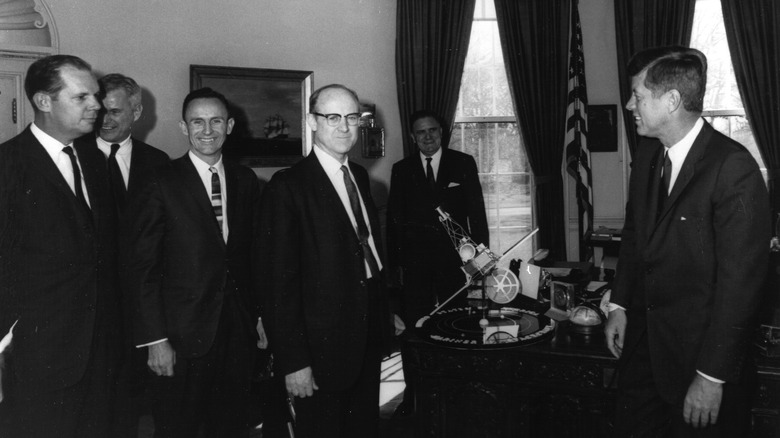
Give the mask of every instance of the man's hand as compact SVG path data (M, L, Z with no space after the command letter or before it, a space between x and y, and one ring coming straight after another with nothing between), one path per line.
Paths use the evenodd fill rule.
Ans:
M686 423L691 424L694 428L698 428L716 424L719 412L723 391L723 384L711 381L705 378L697 373L693 381L689 387L684 401L683 412L683 416Z
M152 372L159 376L174 376L174 366L176 362L176 354L168 340L148 346L148 361L147 363Z
M285 376L285 383L288 394L293 396L302 398L313 395L314 391L319 389L314 380L311 367L307 367L292 373Z
M258 319L256 328L259 338L257 342L257 348L262 349L266 349L268 346L268 339L267 339L263 324L261 319Z
M608 348L616 358L620 358L622 354L625 335L625 330L627 323L627 317L624 309L615 309L609 313L608 320L605 328L605 332Z

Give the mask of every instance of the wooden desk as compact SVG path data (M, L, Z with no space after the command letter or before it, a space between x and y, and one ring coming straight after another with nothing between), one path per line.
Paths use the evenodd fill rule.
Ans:
M568 333L568 321L557 325L553 337L529 346L488 350L457 349L434 344L418 337L410 340L410 357L403 357L416 372L417 397L416 437L480 437L491 438L529 436L534 437L556 437L560 436L597 437L610 436L614 407L614 389L609 388L617 362L607 350L603 334L587 337Z

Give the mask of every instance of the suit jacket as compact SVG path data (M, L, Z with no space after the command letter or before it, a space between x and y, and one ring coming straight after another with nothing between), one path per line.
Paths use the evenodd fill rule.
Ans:
M434 207L439 206L468 231L475 242L490 245L483 195L474 158L467 154L443 148L437 177L438 197L434 196L429 189L425 172L418 152L394 164L392 171L388 208L387 232L388 242L388 258L391 266L428 266L437 262L460 268L462 263L439 219Z
M123 253L123 260L127 267L124 281L134 302L134 339L137 346L167 338L179 356L186 358L200 357L213 345L225 294L234 293L244 313L243 324L248 336L254 336L255 321L259 316L259 309L250 290L251 247L259 199L259 187L257 178L252 170L229 161L224 160L226 183L222 191L227 200L228 240L225 244L207 192L189 156L184 156L154 170L147 184L132 199L128 206Z
M128 192L133 193L141 188L153 169L170 161L168 155L164 152L132 137L132 148L130 170L128 181Z
M166 153L135 138L131 138L132 146L130 172L127 185L128 192L136 191L141 188L148 177L152 169L168 162L169 158ZM96 134L92 133L82 137L77 140L77 144L82 142L92 147L98 148Z
M262 255L259 281L263 282L267 313L264 317L274 355L274 363L278 372L283 376L311 365L318 387L328 390L341 390L351 385L360 373L367 342L369 306L379 307L380 321L384 330L389 330L389 318L384 295L370 296L365 277L365 263L361 246L347 213L336 191L315 154L311 153L293 167L276 173L264 189L262 205L260 251ZM372 234L376 245L380 245L379 233L380 227L375 206L370 193L367 171L356 164L350 162L350 168L365 205Z
M646 139L639 146L633 163L621 250L611 301L626 308L628 323L623 355L629 354L642 332L646 330L654 378L660 393L670 402L680 403L697 371L728 382L737 380L753 327L767 268L770 219L767 191L755 161L743 146L724 136L705 123L687 155L672 190L656 221L663 147L657 140Z
M108 178L104 156L96 149L75 145L91 208L89 212L81 205L51 158L28 128L19 135L0 146L0 332L6 333L15 320L13 359L16 377L25 387L19 390L41 391L61 389L74 384L83 376L87 363L93 354L111 354L102 350L98 353L93 352L93 337L104 337L111 348L117 343L117 328L115 323L119 315L116 270L116 215L107 182Z

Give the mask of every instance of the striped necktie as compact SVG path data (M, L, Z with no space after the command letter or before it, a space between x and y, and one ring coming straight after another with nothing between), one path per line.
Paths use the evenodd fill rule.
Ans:
M223 219L221 186L219 177L217 169L214 167L210 167L209 170L212 174L212 182L211 180L212 188L211 202L217 221L218 221L220 233L223 233Z

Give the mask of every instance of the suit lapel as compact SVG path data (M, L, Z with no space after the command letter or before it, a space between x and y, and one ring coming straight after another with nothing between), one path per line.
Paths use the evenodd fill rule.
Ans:
M181 177L179 181L183 189L193 200L205 221L206 220L223 246L225 243L220 231L218 222L203 182L188 154L172 162L177 167ZM226 189L223 188L223 194Z
M684 161L671 192L665 202L663 210L659 217L659 220L665 216L677 201L694 176L696 171L696 167L704 155L709 139L712 134L712 128L705 122L700 133L696 138Z
M225 173L226 187L222 188L222 192L227 201L228 238L228 245L230 242L231 230L237 230L236 221L238 217L237 215L238 199L238 193L239 187L237 175L235 167L230 163L223 160L223 164L225 169Z
M89 144L74 142L74 147L77 151L81 167L80 169L84 179L90 204L92 215L96 221L98 217L102 217L100 211L104 206L103 200L109 195L105 192L108 186L108 178L105 157L101 151Z
M308 161L306 164L311 167L311 171L306 173L312 177L312 186L317 193L317 199L323 201L326 206L335 206L336 214L341 222L352 231L352 235L357 239L357 235L355 229L343 204L331 180L327 174L314 153L312 153L303 160Z
M76 195L70 187L57 166L54 162L51 157L33 134L28 127L25 133L29 138L23 141L27 144L31 144L31 147L22 148L22 153L27 154L30 158L29 162L31 167L34 168L33 172L52 183L62 194L75 202L78 202Z

